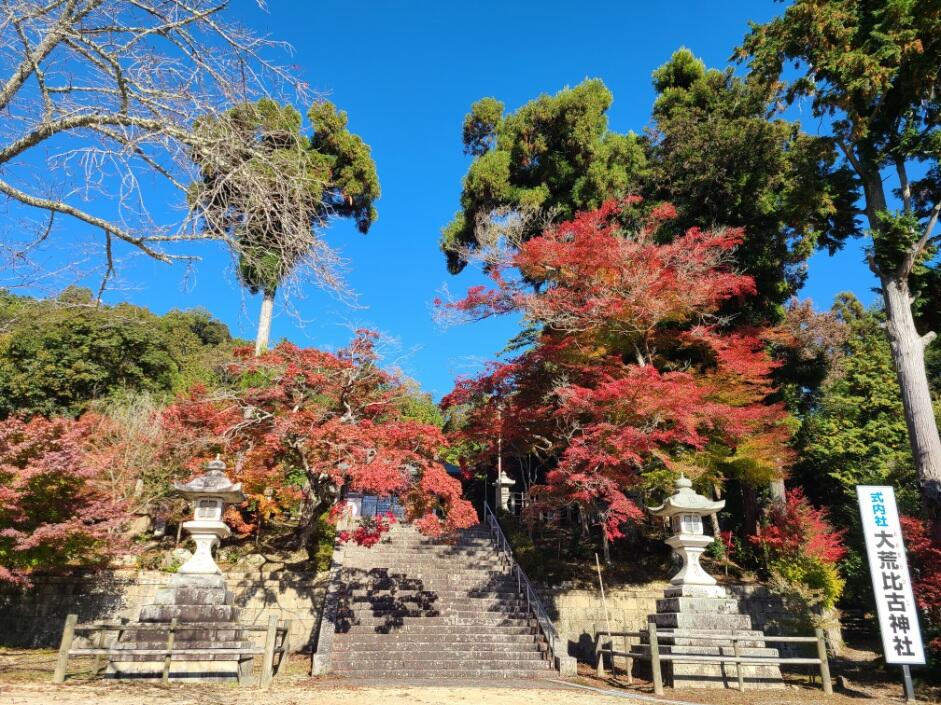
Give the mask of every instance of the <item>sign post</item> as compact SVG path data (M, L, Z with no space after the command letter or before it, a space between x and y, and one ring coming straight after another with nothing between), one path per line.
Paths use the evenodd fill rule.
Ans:
M925 655L894 491L891 486L861 486L856 487L868 560L877 609L886 663L902 665L906 702L915 702L909 666L925 664Z

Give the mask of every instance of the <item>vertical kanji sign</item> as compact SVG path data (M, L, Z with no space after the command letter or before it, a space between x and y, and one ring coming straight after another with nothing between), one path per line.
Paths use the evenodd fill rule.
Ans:
M856 486L869 564L886 661L891 664L912 665L925 663L925 656L894 491L891 486Z

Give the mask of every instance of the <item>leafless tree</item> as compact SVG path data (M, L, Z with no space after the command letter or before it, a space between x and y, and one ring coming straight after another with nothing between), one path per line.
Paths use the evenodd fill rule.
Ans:
M193 155L215 153L206 134L193 129L195 121L262 96L303 98L304 86L270 58L288 47L257 35L227 19L230 2L223 0L0 0L0 210L0 263L8 274L4 285L36 282L38 258L44 247L68 248L68 266L96 264L102 274L102 290L113 277L119 253L140 253L166 263L193 258L181 242L220 237L215 230L200 228L188 212L187 190L197 173ZM167 204L179 207L179 213L166 213ZM225 139L214 131L211 139Z

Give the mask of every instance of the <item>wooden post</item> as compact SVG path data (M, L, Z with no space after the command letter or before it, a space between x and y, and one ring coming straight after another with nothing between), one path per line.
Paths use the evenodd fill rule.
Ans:
M261 686L266 688L270 686L273 675L273 661L278 620L276 614L269 617L264 649L261 679Z
M655 622L648 622L648 631L651 661L652 672L654 684L654 691L655 695L662 696L664 692L658 641L657 632L657 627Z
M106 629L101 629L97 635L95 644L97 649L104 649L106 632ZM99 653L95 655L93 670L95 675L97 676L102 666L103 655Z
M626 676L628 685L633 685L633 677L632 673L633 667L633 658L626 654L630 654L631 650L631 639L627 634L628 630L628 622L625 615L622 612L622 629L625 633L623 637L623 644L625 655Z
M66 619L60 644L59 651L53 678L53 683L62 683L65 679L71 647L74 639L75 629L78 619L77 614L69 614Z
M288 656L290 643L291 619L283 620L282 621L284 632L283 638L281 644L281 651L274 674L279 673L284 659Z
M597 623L593 623L593 629L596 641L595 645L596 673L597 677L601 678L605 676L605 672L603 658L603 634L597 630Z
M733 650L736 661L736 671L739 691L744 692L745 686L742 665L739 660L741 657L740 641L733 636Z
M174 647L176 630L178 622L177 618L173 618L170 623L170 626L168 632L166 649L167 649L164 659L162 678L164 683L168 683L171 669L172 651Z
M833 693L824 631L820 628L816 628L815 633L817 640L817 645L818 657L820 660L820 672L824 694L830 695Z

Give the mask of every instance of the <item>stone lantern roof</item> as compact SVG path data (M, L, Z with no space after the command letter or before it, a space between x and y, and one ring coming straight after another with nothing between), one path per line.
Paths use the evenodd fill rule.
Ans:
M217 458L207 464L207 472L194 478L186 483L174 483L175 490L186 499L194 501L200 498L213 497L222 499L226 503L236 504L246 500L245 496L241 489L241 483L232 483L225 473L225 464Z
M702 515L708 515L716 513L725 506L725 500L713 501L692 489L692 482L686 477L681 475L676 484L677 490L675 494L667 498L662 505L650 508L650 512L655 516L669 517L684 513L694 513Z

